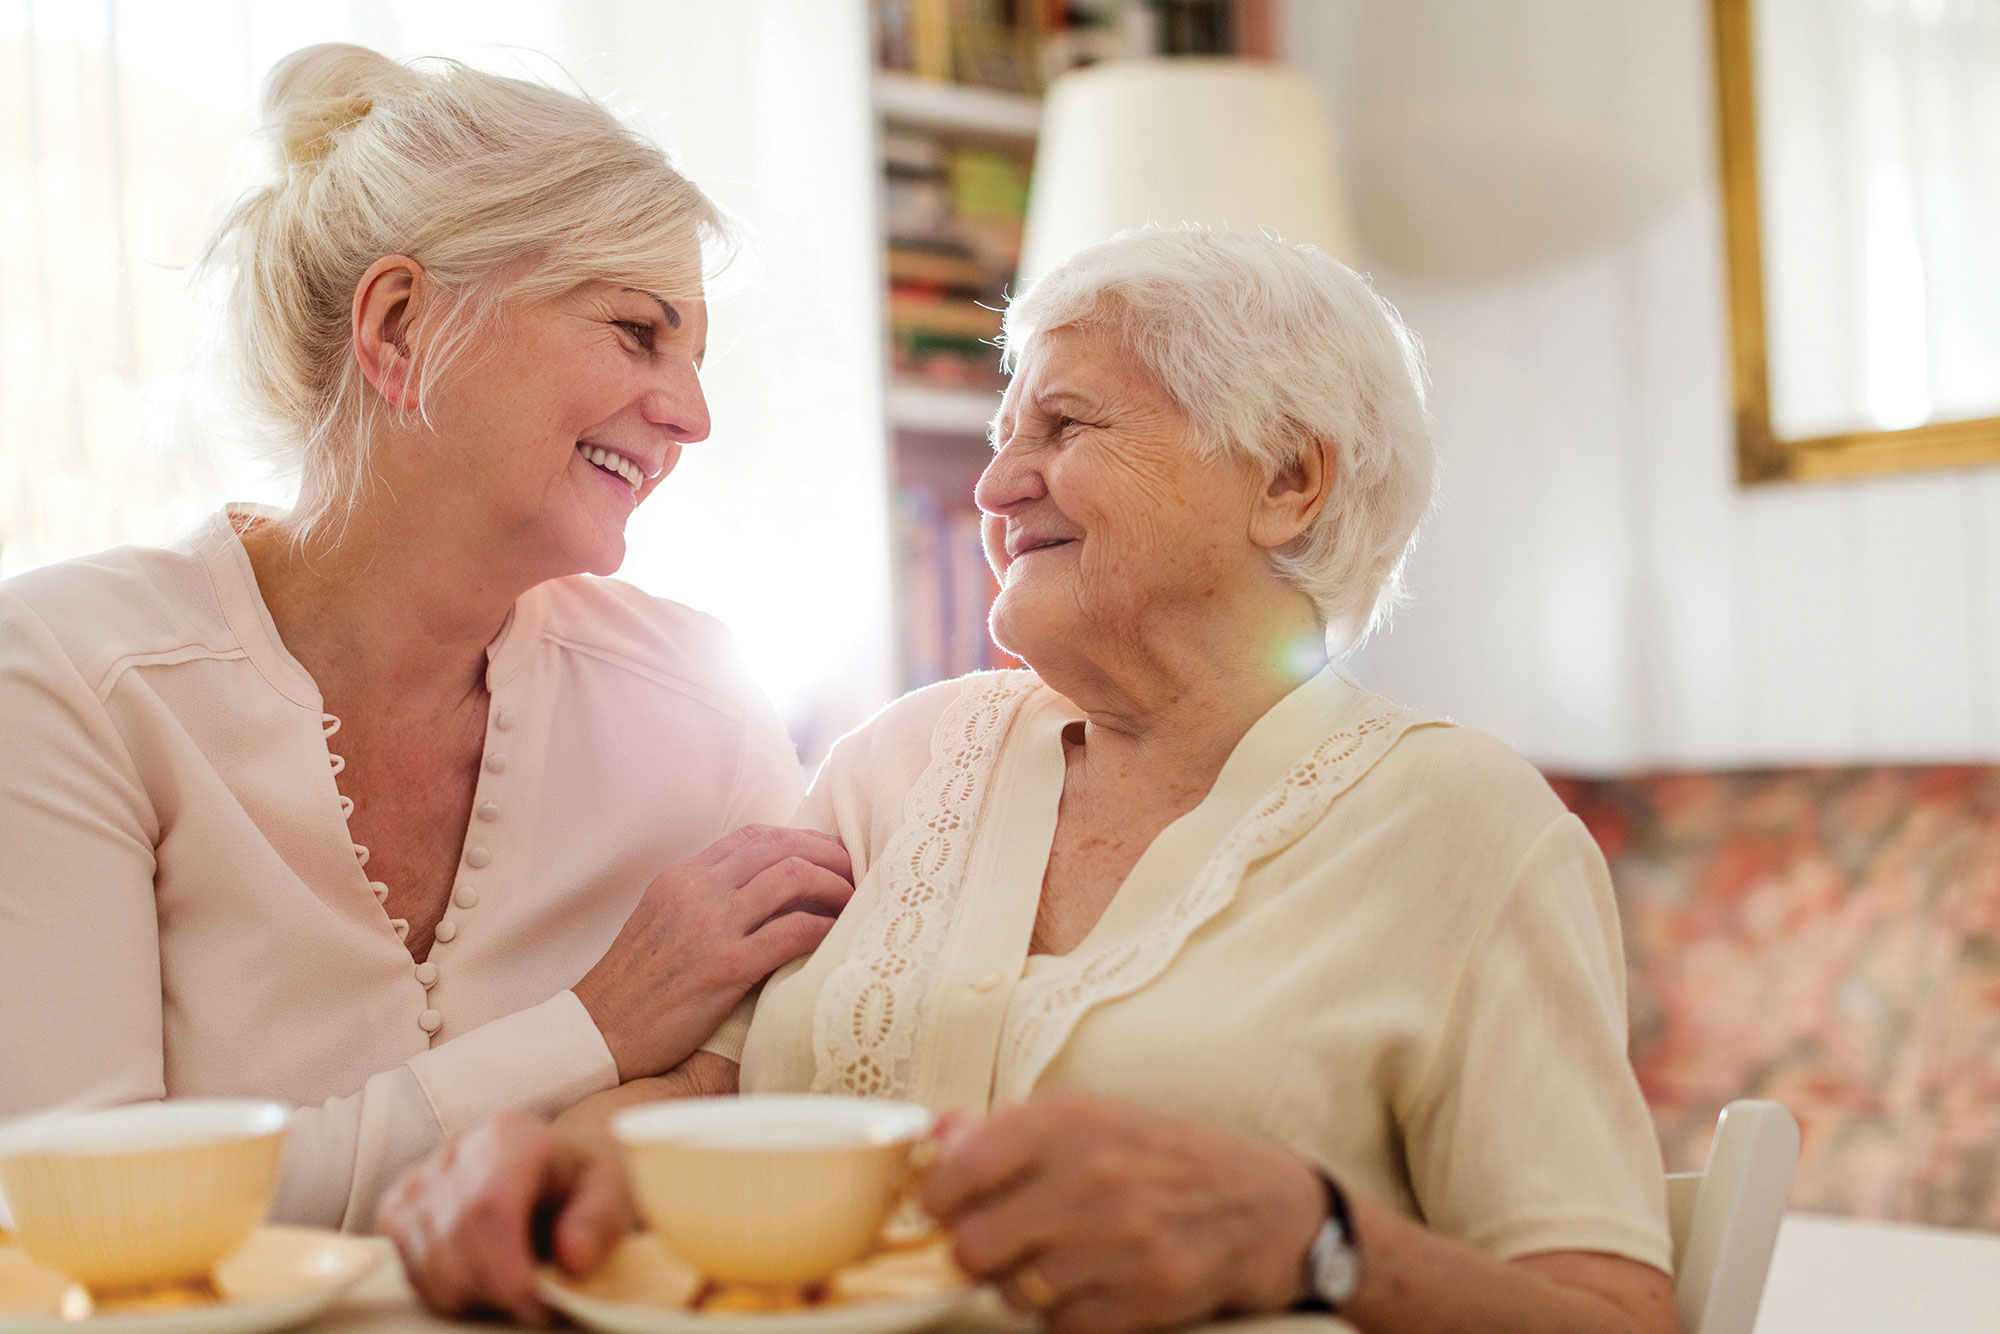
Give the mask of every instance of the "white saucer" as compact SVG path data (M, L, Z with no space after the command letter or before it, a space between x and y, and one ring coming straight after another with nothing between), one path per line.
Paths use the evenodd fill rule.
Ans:
M546 1265L537 1274L537 1291L541 1298L583 1326L607 1334L908 1334L945 1320L966 1305L979 1291L961 1275L933 1278L921 1271L937 1268L919 1256L908 1257L915 1276L905 1288L911 1295L849 1300L816 1308L779 1312L698 1312L686 1308L701 1283L698 1275L646 1233L627 1239L602 1269L584 1279L571 1279ZM892 1270L903 1257L885 1257L842 1273ZM884 1291L897 1290L893 1277Z
M37 1264L16 1246L0 1245L0 1334L74 1334L78 1331L117 1331L121 1334L262 1334L295 1326L320 1313L374 1268L380 1252L367 1242L328 1230L264 1225L217 1267L215 1281L220 1299L167 1298L112 1305L75 1319L63 1317L64 1297L75 1285Z

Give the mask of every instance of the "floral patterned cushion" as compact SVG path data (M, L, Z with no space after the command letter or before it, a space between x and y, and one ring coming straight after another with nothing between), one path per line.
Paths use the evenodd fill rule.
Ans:
M1793 1207L1822 1212L1965 1227L2000 1228L2000 767L1932 766L1777 770L1551 782L1594 833L1609 861L1621 908L1629 959L1633 1058L1662 1135L1669 1171L1700 1167L1718 1109L1738 1096L1777 1098L1797 1114L1805 1136Z

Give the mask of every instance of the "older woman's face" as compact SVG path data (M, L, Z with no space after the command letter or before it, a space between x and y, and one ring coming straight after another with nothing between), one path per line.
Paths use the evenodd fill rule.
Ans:
M997 453L976 486L987 556L1003 587L991 617L997 643L1034 664L1038 655L1087 647L1097 636L1141 644L1150 632L1171 633L1194 617L1225 615L1246 587L1269 574L1268 556L1249 537L1250 514L1262 480L1248 464L1202 462L1188 442L1188 418L1130 356L1115 328L1095 325L1052 329L1030 340L1002 404Z
M698 373L706 342L706 310L700 300L666 301L640 289L594 282L550 301L509 310L491 336L491 350L439 396L439 431L458 447L451 503L463 511L466 529L545 576L583 571L609 574L622 563L626 520L677 463L683 445L707 437L710 420Z

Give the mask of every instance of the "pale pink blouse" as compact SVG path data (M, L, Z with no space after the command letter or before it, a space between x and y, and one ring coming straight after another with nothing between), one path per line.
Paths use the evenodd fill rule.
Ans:
M800 772L783 726L743 673L720 623L612 580L577 577L546 582L522 597L488 652L489 717L485 751L455 892L426 963L415 964L350 838L337 776L341 739L312 679L282 644L227 514L173 549L121 548L0 583L0 1115L184 1096L263 1096L298 1105L273 1214L283 1220L366 1229L381 1191L403 1167L479 1115L512 1107L549 1114L617 1081L611 1054L570 987L598 960L655 874L743 823L787 821L800 798Z

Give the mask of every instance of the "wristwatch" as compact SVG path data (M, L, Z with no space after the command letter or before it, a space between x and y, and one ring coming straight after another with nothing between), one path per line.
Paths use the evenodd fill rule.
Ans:
M1331 1177L1321 1172L1319 1178L1327 1198L1328 1216L1310 1247L1305 1264L1307 1296L1300 1304L1300 1310L1337 1313L1354 1292L1361 1275L1361 1254L1344 1193Z

